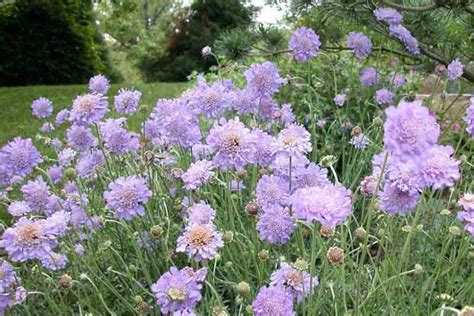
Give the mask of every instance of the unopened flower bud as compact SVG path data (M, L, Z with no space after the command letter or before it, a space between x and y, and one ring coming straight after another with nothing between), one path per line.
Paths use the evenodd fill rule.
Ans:
M269 256L269 252L266 250L262 250L258 253L258 257L261 261L265 261L268 260Z
M246 178L247 174L246 170L238 170L236 173L236 177L240 180L244 180Z
M250 285L246 282L242 281L236 285L235 289L238 295L244 297L249 294L251 290Z
M449 231L452 235L456 236L460 236L462 232L460 228L457 226L451 226L450 228L449 226Z
M224 309L226 308L221 306L217 306L213 308L212 312L212 316L229 316L229 313Z
M307 270L309 267L309 266L308 262L302 259L298 259L294 262L293 267L298 270L303 271Z
M326 155L328 156L325 156L321 159L320 164L323 167L330 167L336 163L337 159L335 156L331 155Z
M377 127L379 127L383 126L384 123L382 118L378 117L375 117L372 122L373 125Z
M303 238L307 238L310 234L309 230L305 227L304 226L301 230L301 233Z
M452 303L454 301L454 297L453 297L450 295L445 293L441 293L443 294L440 294L435 297L438 301L446 303Z
M150 162L154 160L155 156L154 152L150 151L146 151L143 155L143 157L146 162Z
M161 236L162 232L162 227L158 225L155 225L151 227L150 231L151 235L155 238L159 238Z
M364 241L366 237L366 230L362 227L358 227L355 231L355 237L360 241Z
M247 305L246 308L245 307L247 313L251 315L253 315L253 309L252 305Z
M417 276L419 276L423 274L424 270L423 266L422 266L419 264L415 264L414 271L415 269L414 274Z
M139 295L136 295L134 298L134 302L135 304L139 304L143 302L143 298Z
M67 168L65 171L65 175L67 179L72 180L74 180L76 177L76 170L73 168Z
M327 253L327 258L330 263L334 265L338 265L342 263L344 259L344 251L342 248L335 246L330 248L329 249Z
M138 111L142 113L144 113L148 112L149 108L148 105L144 104L141 104L139 107Z
M250 202L246 205L245 210L246 214L251 216L255 216L259 214L260 208L258 204L254 202Z
M225 263L225 267L228 268L234 267L233 266L233 262L232 261L228 261Z
M232 242L234 237L234 233L231 231L225 231L223 236L224 242L228 243Z
M184 171L180 168L172 168L170 174L171 174L171 178L175 180L181 179L182 174L183 176Z
M72 286L72 277L67 274L63 274L60 278L59 280L59 284L61 287L62 288L67 290L71 288Z

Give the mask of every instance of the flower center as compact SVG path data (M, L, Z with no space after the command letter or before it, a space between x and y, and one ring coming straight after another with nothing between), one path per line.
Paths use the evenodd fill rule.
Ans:
M81 111L86 112L90 112L94 109L95 105L95 103L93 98L89 96L84 96L78 103L78 107Z
M302 273L301 273L298 271L294 271L288 275L288 279L289 283L293 286L297 286L303 283L303 278Z
M121 204L127 207L132 207L138 204L139 203L139 199L137 194L133 188L126 188L121 192L121 196L120 198Z
M212 233L208 228L200 226L194 228L189 232L188 237L188 241L191 246L196 247L202 247L208 245L212 237Z
M170 288L167 293L167 294L172 300L177 301L181 301L185 299L186 297L186 292L182 289L174 288Z
M20 245L24 247L30 247L36 245L40 243L41 229L41 228L38 224L34 223L30 223L17 228L17 238Z
M232 152L236 152L239 147L241 142L240 135L239 135L235 133L230 133L225 136L224 146L223 146L226 151Z

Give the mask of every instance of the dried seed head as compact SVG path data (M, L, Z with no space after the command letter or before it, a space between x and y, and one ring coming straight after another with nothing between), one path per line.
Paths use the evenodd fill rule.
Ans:
M335 246L330 248L329 249L327 253L327 258L330 263L334 265L338 265L342 263L344 260L344 251L342 248Z
M246 205L245 210L246 214L250 216L255 216L259 214L260 208L258 204L254 202L250 202Z
M184 172L181 168L172 168L170 172L171 178L175 180L180 180Z
M247 282L243 282L243 281L236 285L235 289L238 295L243 297L249 294L251 290L250 286Z
M307 238L310 234L309 230L305 227L304 226L301 230L301 233L303 238Z
M63 274L60 278L59 281L59 285L60 283L61 288L68 290L72 287L72 277L67 274Z
M149 310L149 306L147 302L143 301L135 305L135 311L139 314L147 314Z
M366 237L366 230L362 227L358 227L355 231L355 237L360 241L364 241Z
M143 155L143 159L147 162L151 162L153 161L155 157L155 153L151 151L146 151Z
M331 237L335 235L335 231L334 228L324 225L322 227L321 225L320 232L321 236L326 237Z
M352 130L351 135L353 136L357 136L361 134L362 132L362 128L358 126L355 126Z
M240 170L236 172L236 177L240 180L244 180L246 178L247 174L246 170Z

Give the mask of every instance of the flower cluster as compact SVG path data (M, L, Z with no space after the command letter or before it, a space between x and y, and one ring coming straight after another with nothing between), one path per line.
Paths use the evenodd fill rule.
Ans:
M304 27L300 27L293 32L289 41L289 48L292 52L291 54L296 61L301 62L306 61L313 57L317 56L321 43L318 35L312 29Z

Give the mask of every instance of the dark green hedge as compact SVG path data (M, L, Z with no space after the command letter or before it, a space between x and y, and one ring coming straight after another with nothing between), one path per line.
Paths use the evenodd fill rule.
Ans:
M0 5L0 86L39 84L59 84L84 83L93 75L99 73L111 74L111 68L107 62L107 54L94 23L91 4L91 0L18 0L10 4Z

